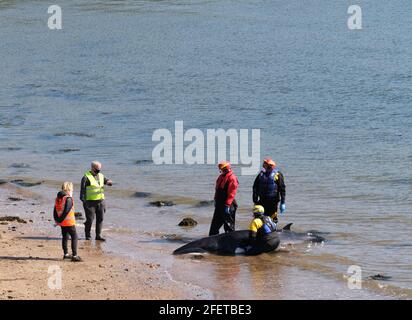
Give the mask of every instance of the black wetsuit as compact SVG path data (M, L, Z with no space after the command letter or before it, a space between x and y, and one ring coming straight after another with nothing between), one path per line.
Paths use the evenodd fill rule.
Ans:
M86 238L91 238L91 229L95 216L96 218L96 238L101 237L102 226L104 218L104 214L106 211L105 200L100 200L86 201L86 187L90 186L90 182L88 178L84 176L81 181L80 199L83 203L83 205L85 212L86 219L85 226L85 234ZM104 177L104 185L107 185L108 179Z
M78 237L75 226L61 226L62 236L62 247L65 255L68 254L68 244L69 236L71 239L71 244L73 256L77 256L77 251ZM54 210L54 220L58 223L62 223L65 219L69 213L73 205L73 200L70 196L66 200L65 208L61 216L58 215L55 207ZM63 197L67 195L64 191L60 191L56 197Z

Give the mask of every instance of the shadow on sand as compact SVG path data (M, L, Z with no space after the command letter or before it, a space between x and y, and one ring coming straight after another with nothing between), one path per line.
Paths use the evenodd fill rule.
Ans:
M61 242L62 238L60 237L50 237L34 236L28 236L26 237L18 237L19 239L30 240L46 240L44 241L53 240L60 240Z
M52 258L34 257L30 256L26 257L22 257L4 256L0 256L0 260L4 260L21 261L62 261L62 259Z

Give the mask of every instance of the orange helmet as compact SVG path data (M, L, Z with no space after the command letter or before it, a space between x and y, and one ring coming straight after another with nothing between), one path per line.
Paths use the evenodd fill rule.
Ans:
M227 169L225 170L231 169L231 165L230 162L226 161L223 161L219 163L218 166L219 170L223 170Z
M265 164L269 165L271 167L276 167L276 163L270 158L265 158L263 162Z

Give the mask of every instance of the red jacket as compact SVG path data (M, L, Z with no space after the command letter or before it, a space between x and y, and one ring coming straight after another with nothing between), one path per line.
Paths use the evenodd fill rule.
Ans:
M235 174L230 169L230 171L222 173L218 178L216 182L215 200L217 205L222 205L231 206L235 198L236 193L239 185L238 180Z

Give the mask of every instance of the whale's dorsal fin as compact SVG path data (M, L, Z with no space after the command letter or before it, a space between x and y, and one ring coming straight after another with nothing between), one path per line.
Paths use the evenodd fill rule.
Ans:
M288 224L281 229L283 230L290 230L291 227L293 223L290 223Z

